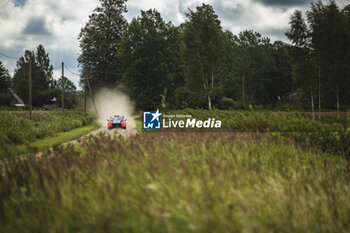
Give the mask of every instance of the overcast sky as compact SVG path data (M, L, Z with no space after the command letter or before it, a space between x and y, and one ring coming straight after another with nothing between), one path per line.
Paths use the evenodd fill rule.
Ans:
M78 73L78 67L77 58L80 51L77 37L81 29L86 23L94 8L99 4L99 0L0 0L0 52L13 57L21 57L26 49L33 50L40 44L44 46L50 57L51 62L54 67L54 78L60 77L60 67L62 60L73 73ZM251 29L260 32L263 36L267 36L274 40L288 41L283 33L288 29L289 18L296 8L305 12L309 7L311 0L187 0L128 0L127 5L128 12L125 16L128 21L139 14L140 10L157 9L165 21L171 21L175 26L185 21L185 13L203 3L211 4L219 17L223 28L231 31L236 34L245 29ZM12 75L17 61L0 55L0 59ZM78 77L66 70L65 75L78 86ZM347 4L350 0L337 0L338 5L342 7Z

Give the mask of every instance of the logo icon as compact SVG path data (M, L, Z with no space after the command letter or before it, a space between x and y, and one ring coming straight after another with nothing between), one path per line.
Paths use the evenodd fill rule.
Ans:
M158 109L155 113L154 111L151 112L144 112L143 115L143 128L146 129L160 129L161 127L161 112L160 114Z

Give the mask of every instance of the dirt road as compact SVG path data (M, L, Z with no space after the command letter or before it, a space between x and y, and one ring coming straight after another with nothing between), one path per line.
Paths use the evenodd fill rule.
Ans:
M85 139L91 136L95 136L101 133L113 136L114 135L120 135L124 137L129 137L129 136L137 134L137 129L135 121L131 118L129 118L127 122L127 126L126 129L120 128L108 129L106 123L104 124L100 122L100 123L102 126L96 130L93 131L85 135L78 139L67 142L62 144L62 145L73 144L77 143L77 142Z

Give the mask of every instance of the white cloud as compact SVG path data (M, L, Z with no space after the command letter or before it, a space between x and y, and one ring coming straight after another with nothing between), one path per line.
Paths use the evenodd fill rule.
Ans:
M39 44L43 44L46 50L50 55L51 63L55 66L59 66L62 60L70 67L72 71L77 73L77 55L79 52L79 43L77 39L81 28L84 26L93 10L98 4L98 0L89 1L79 0L72 1L66 0L55 1L37 0L29 0L22 6L15 6L15 0L2 0L0 3L0 26L1 30L0 37L0 51L12 56L21 57L26 49L35 50ZM45 28L48 34L32 33L25 33L28 31L23 31L27 25L33 18L42 20L45 24ZM16 61L7 59L0 57L0 58L12 74L14 71ZM78 78L68 72L67 76L77 84ZM54 78L60 78L60 69L54 70ZM31 25L30 30L34 30L38 25Z

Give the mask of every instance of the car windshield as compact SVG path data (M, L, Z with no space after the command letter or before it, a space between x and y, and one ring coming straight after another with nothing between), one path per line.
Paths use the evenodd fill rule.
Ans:
M123 117L112 117L112 120L115 121L119 121L123 120Z

